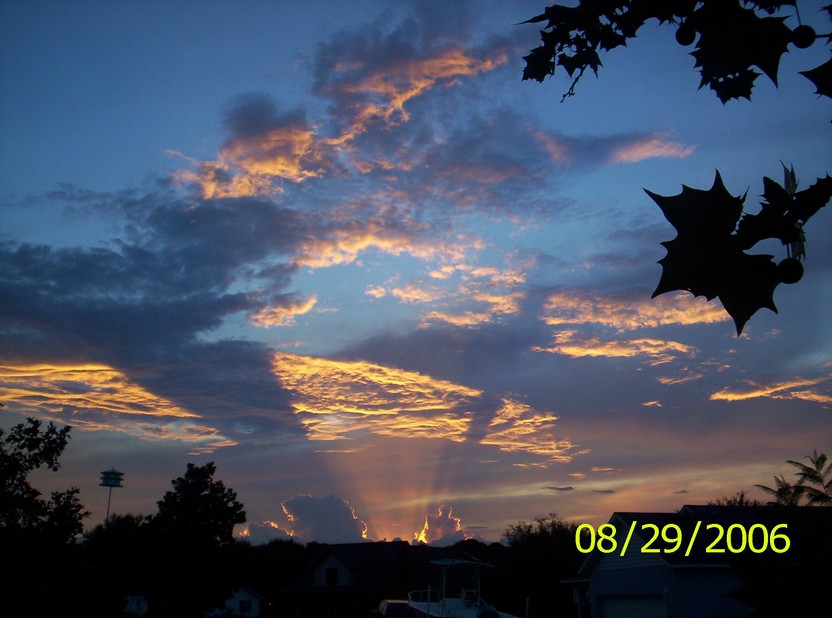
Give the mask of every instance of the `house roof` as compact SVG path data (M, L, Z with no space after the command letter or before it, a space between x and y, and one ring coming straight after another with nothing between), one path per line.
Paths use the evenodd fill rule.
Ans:
M455 548L426 546L424 545L414 546L402 541L392 542L369 542L325 545L321 545L292 586L283 591L290 594L321 593L340 593L344 591L344 586L315 585L315 571L326 561L333 559L348 570L351 576L349 588L350 594L367 595L377 595L384 592L388 579L398 566L407 566L411 579L428 581L428 574L441 568L434 563L439 560L452 560L457 563L467 557Z
M338 591L342 588L338 586L314 586L314 573L326 559L333 558L348 569L353 579L350 585L350 592L357 594L376 594L382 589L387 576L409 546L406 542L363 542L344 544L321 545L289 591L295 593Z

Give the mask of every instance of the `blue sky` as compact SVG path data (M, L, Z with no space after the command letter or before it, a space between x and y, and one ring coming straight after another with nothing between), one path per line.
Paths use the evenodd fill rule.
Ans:
M524 2L355 2L0 3L0 203L2 427L34 416L74 426L62 471L36 477L42 490L77 484L93 525L103 518L107 495L97 485L99 471L115 467L125 473L125 487L113 496L115 512L149 513L187 462L216 461L220 478L237 491L256 534L323 540L477 536L495 541L509 524L555 511L565 518L601 522L614 511L667 510L728 495L786 471L783 461L830 449L832 388L829 304L832 251L823 238L831 217L823 210L808 225L806 273L800 284L776 288L778 313L757 312L740 338L718 302L672 294L649 300L672 229L643 189L670 196L687 186L709 189L717 168L734 196L748 192L747 211L756 210L764 175L782 181L782 161L795 167L803 189L828 170L830 105L799 72L826 61L823 46L787 53L781 61L779 89L762 76L750 101L721 102L700 84L691 59L669 30L648 22L630 45L605 56L599 78L585 76L573 98L559 102L569 85L564 75L541 84L521 81L524 55L538 43L536 26L517 24L541 11L544 3ZM819 2L800 2L802 21L827 32ZM784 258L785 249L772 245L754 249Z

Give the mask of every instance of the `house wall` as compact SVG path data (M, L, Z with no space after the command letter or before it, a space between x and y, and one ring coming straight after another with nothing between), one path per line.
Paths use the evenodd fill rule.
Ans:
M635 616L642 618L740 618L750 615L750 608L730 597L730 593L737 589L739 582L736 576L727 569L713 568L674 568L658 565L629 568L605 568L594 569L590 578L589 591L591 618L619 618L627 616Z
M671 593L668 598L669 618L721 618L727 616L734 618L742 618L751 614L751 608L729 596L740 586L740 579L727 568L677 568L673 570L673 583L670 589Z

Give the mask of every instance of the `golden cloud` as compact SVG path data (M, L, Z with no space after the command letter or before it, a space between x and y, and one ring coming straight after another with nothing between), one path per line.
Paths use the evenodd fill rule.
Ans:
M215 448L237 444L223 436L215 429L195 422L200 416L146 390L133 382L122 373L106 365L93 364L59 365L38 364L19 366L0 366L0 396L9 409L27 413L31 412L62 422L69 422L80 429L90 431L104 430L124 433L143 439L157 441L176 440L195 444L195 452L212 452Z
M311 440L334 440L347 439L364 434L401 438L444 439L462 443L473 419L473 409L482 406L483 391L413 372L362 361L342 361L278 352L273 357L273 371L285 389L292 393L292 405ZM504 452L527 453L544 459L542 466L552 462L571 461L572 443L554 438L554 427L557 417L548 412L541 413L526 405L503 397L501 406L495 413L480 444L495 446Z
M435 301L442 296L442 291L437 289L418 285L412 281L403 286L391 289L390 294L402 302L409 303L423 303Z
M279 352L274 355L273 370L283 386L294 394L292 404L312 440L344 439L357 431L397 437L443 438L461 442L470 422L470 405L481 395L481 391L413 372L360 361L339 361Z
M283 180L298 183L308 179L321 176L325 169L322 145L316 140L314 131L303 122L288 124L255 134L235 136L220 149L218 161L190 161L196 165L196 171L183 170L173 175L180 182L193 183L199 187L202 199L214 199L277 194L283 191L276 181Z
M651 358L651 364L660 364L672 360L679 355L687 355L692 356L696 350L693 346L689 346L678 342L644 338L616 340L602 340L596 336L584 336L572 329L555 333L553 345L547 347L533 346L532 350L536 352L545 352L564 355L575 358L584 357L597 357L630 358L645 356Z
M812 379L806 378L797 378L767 385L749 381L747 388L737 389L726 388L712 394L709 398L710 400L733 401L741 401L756 398L767 398L785 400L800 400L825 404L832 404L832 395L829 388L832 381L832 374Z
M541 319L548 325L578 325L593 323L617 329L619 332L641 328L653 328L672 324L687 325L717 323L731 318L719 305L707 302L703 297L694 297L685 292L662 295L654 299L642 298L636 299L621 297L596 295L592 293L567 291L551 294L544 305L545 313Z
M480 443L497 446L501 451L514 452L526 452L541 456L552 462L568 462L572 460L570 453L575 447L569 440L559 440L554 437L554 425L559 418L548 412L543 413L536 411L528 405L504 398L502 407L497 411L488 428L488 433Z
M383 221L376 219L361 222L353 221L344 223L327 236L309 240L302 245L293 259L294 264L311 268L321 268L354 263L358 259L359 253L373 249L389 255L399 256L405 253L422 260L460 261L469 251L481 249L484 243L479 239L473 238L469 239L458 237L452 242L445 242L432 238L424 238L419 235L427 228L412 221L405 221L406 228L399 226L392 228Z
M406 103L439 83L451 85L459 78L493 70L508 61L507 54L501 54L492 59L477 59L460 48L438 52L427 58L405 60L383 70L374 71L362 78L339 86L338 90L345 94L363 96L364 100L360 106L356 105L354 120L348 129L334 143L344 143L365 132L371 122L378 119L390 123L408 122L409 115L405 108ZM336 72L345 73L363 70L366 66L357 63L336 65Z
M313 293L310 297L304 300L293 300L282 306L270 308L263 308L254 313L250 317L250 322L256 326L264 327L281 326L288 326L293 324L295 316L306 314L314 307L317 301L317 296Z
M459 327L472 327L491 322L494 316L489 312L484 312L464 311L460 313L453 313L437 311L431 311L424 315L420 321L420 327L427 327L431 322L444 322Z

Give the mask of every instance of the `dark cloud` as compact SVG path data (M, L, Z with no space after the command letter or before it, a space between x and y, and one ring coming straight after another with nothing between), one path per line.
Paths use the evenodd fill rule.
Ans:
M570 486L548 486L543 488L552 491L556 493L564 493L574 491L576 487Z
M272 521L264 521L262 522L255 522L249 523L241 536L242 539L247 541L253 545L262 545L277 540L287 540L291 538L291 534Z
M599 490L590 490L594 493L601 494L608 494L606 495L615 494L617 490L609 489L603 490L597 489Z
M301 542L338 543L358 542L365 539L367 528L366 524L356 516L348 502L332 495L320 498L300 494L282 503L283 509L288 518L293 537Z
M227 105L223 121L223 126L229 133L232 139L236 137L251 137L266 134L275 129L279 129L288 125L307 125L304 111L300 109L282 112L279 111L277 102L271 95L264 93L247 93L236 96Z

